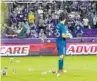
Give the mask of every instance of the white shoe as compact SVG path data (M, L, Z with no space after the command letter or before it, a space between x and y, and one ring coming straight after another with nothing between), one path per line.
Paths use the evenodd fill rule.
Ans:
M58 70L58 73L63 72L64 73L68 71L64 70Z
M63 70L64 73L68 71L67 70Z

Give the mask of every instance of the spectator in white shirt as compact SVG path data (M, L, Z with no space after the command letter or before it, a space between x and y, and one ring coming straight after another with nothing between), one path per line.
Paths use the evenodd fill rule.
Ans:
M43 10L42 7L39 7L38 12L38 14L43 14Z
M93 22L94 28L97 28L97 15L94 15Z
M86 16L83 18L83 22L84 28L89 28L89 20Z

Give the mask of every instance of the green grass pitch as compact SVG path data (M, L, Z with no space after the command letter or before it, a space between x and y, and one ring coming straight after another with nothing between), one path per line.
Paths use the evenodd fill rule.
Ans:
M49 71L51 70L55 70L53 71L57 70L58 56L32 56L30 57L2 57L1 60L1 70L6 66L8 67L7 71L7 75L5 76L1 75L1 81L97 81L97 56L66 56L64 59L65 63L64 63L65 65L64 66L67 71L66 73L61 73L59 78L58 76L57 78L56 74L53 74ZM12 63L10 63L10 58L14 58L13 59ZM13 71L16 70L16 73Z

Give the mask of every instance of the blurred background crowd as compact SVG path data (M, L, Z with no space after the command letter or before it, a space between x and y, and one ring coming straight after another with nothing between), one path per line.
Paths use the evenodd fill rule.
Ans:
M58 24L59 20L59 14L63 12L68 14L68 18L67 25L69 30L74 37L82 37L84 29L90 29L97 28L97 1L51 1L53 2L43 1L40 2L36 1L38 2L22 3L15 2L13 3L7 3L7 11L6 16L7 14L6 21L2 26L4 28L1 33L1 37L6 38L6 37L9 38L54 38L59 35L58 31L56 29L56 25Z

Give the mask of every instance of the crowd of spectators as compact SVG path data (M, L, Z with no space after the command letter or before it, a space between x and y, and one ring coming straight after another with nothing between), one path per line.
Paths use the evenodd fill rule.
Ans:
M17 3L19 2L11 3L7 3L8 7L8 16L6 20L7 20L4 25L2 25L5 29L1 32L2 37L15 38L15 37L18 38L55 38L57 34L58 36L58 31L56 29L56 25L58 24L59 20L59 16L61 12L67 13L68 15L68 19L67 23L69 31L71 32L74 37L81 37L83 35L83 31L84 29L88 29L97 28L97 1L55 1L51 2L43 1L44 2L40 2L22 3Z

